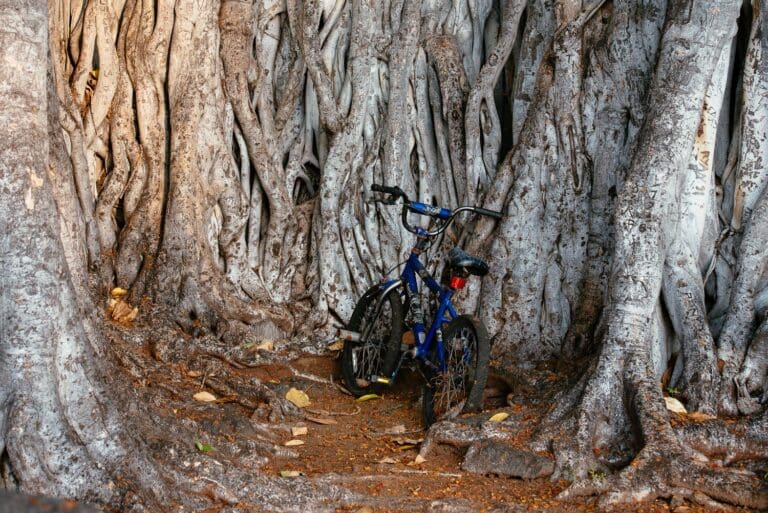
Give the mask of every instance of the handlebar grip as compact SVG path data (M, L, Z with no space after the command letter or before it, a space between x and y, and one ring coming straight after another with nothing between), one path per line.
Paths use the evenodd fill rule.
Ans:
M504 215L500 212L482 208L478 207L475 207L474 210L478 214L486 216L495 218L496 219L502 219Z
M404 196L404 192L400 188L396 186L394 187L386 186L379 184L371 184L371 191L385 193L397 196Z

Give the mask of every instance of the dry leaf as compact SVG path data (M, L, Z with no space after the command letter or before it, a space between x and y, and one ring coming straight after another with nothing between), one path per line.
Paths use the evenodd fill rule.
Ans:
M280 473L281 477L298 477L303 475L301 472L293 470L281 470Z
M344 341L342 340L338 340L326 347L330 351L339 351L343 349L344 345Z
M115 322L126 324L132 322L138 316L138 308L132 308L131 305L121 300L117 300L111 305L110 312L111 317Z
M302 391L295 388L291 388L286 394L285 398L292 403L298 407L303 408L311 404L309 398L306 393Z
M216 396L206 391L202 391L193 395L193 399L203 402L213 402L217 400Z
M392 427L388 429L383 433L387 434L402 434L406 432L406 429L404 425L400 424Z
M386 464L395 464L398 462L392 458L388 457L386 457L379 461L379 463Z
M274 341L270 339L265 339L257 345L255 347L256 350L274 351Z
M368 506L364 506L353 512L356 513L374 513L374 509Z
M293 439L288 441L283 445L290 447L293 446L297 446L304 445L305 441L297 439Z
M331 418L324 417L320 417L306 416L306 420L319 424L324 425L333 425L337 424L337 421Z
M417 446L416 445L406 444L394 449L399 452L407 450L413 449Z
M203 372L198 370L190 370L187 372L187 376L190 377L195 378L199 377L203 375Z
M114 297L120 297L128 294L127 290L120 287L114 287L110 292L111 296Z
M308 428L305 426L297 426L291 428L292 434L292 436L296 437L297 436L307 435L308 433Z
M417 455L414 461L414 464L418 464L417 465L425 462L427 460L419 454L420 455Z
M376 394L367 394L362 396L357 399L357 402L363 402L371 400L380 398L380 396Z
M672 397L664 397L666 408L670 411L675 413L686 414L687 411L683 404L678 400Z
M489 422L500 422L508 418L509 417L509 413L504 412L500 412L495 414L487 420L491 421Z
M400 437L392 439L393 442L399 445L417 445L423 442L423 438L411 438Z

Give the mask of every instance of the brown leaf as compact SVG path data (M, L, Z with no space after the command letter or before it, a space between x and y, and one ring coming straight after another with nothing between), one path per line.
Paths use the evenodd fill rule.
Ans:
M138 314L138 308L132 308L130 304L120 299L115 300L111 300L109 311L112 319L117 322L123 324L127 324L135 320Z

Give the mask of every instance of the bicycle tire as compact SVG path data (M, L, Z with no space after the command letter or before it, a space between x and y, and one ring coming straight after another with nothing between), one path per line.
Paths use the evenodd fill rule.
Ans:
M382 304L382 308L377 319L373 319L377 302L381 292L380 286L374 286L367 291L358 302L347 326L348 330L362 334L370 322L380 323L373 326L367 341L353 342L345 341L342 356L342 377L345 385L352 394L358 397L365 394L378 392L382 387L377 383L364 383L367 377L374 375L388 377L395 369L399 357L403 323L403 305L397 290L389 291Z
M443 331L443 342L445 350L446 369L444 373L429 366L426 370L427 383L424 388L422 410L424 423L427 428L441 418L450 413L462 413L480 410L482 406L483 393L487 379L488 372L490 347L487 331L482 323L471 316L462 315L451 321ZM436 343L430 351L429 360L437 365L439 360ZM464 402L460 412L456 412L462 401Z

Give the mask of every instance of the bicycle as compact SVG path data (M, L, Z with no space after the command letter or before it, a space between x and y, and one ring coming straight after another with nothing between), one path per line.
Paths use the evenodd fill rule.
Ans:
M356 396L377 392L384 386L392 386L406 358L411 358L418 363L425 378L422 406L424 424L428 427L438 419L478 410L482 405L482 396L487 378L490 347L487 332L483 324L473 316L458 315L451 301L453 294L464 287L469 275L484 276L489 270L488 264L456 247L450 251L443 285L437 282L420 260L420 256L431 247L433 239L445 231L460 212L471 212L500 219L502 213L478 207L463 206L453 210L412 201L401 188L372 184L372 192L388 194L388 198L374 201L394 206L399 199L403 200L401 221L406 230L416 235L417 240L398 279L386 279L367 290L358 302L346 327L338 333L345 340L342 355L342 377L347 388ZM416 276L426 284L434 300L433 319L427 330ZM408 223L409 212L437 219L437 227L431 231Z

